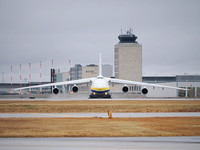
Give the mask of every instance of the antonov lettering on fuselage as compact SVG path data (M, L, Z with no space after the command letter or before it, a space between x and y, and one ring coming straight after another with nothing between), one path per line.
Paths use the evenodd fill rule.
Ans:
M58 90L57 86L68 85L73 85L72 87L72 91L76 93L77 91L78 93L78 85L81 84L87 83L91 83L91 87L90 89L91 91L90 98L111 98L110 89L109 84L114 83L120 84L124 84L123 88L122 86L122 91L124 92L128 92L128 86L126 85L137 85L142 86L142 90L141 91L144 95L148 93L148 88L146 88L150 86L153 87L157 87L174 89L181 90L187 90L183 88L159 85L155 84L149 84L147 83L134 81L124 80L112 78L103 77L102 74L101 55L100 53L99 64L99 74L97 77L91 78L82 79L69 81L60 82L47 84L33 86L20 88L15 89L15 91L18 91L26 89L39 88L51 86L53 86L53 92L54 94L58 94L59 92L59 88Z

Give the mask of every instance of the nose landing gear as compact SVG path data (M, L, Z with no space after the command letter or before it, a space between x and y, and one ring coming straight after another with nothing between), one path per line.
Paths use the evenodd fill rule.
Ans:
M91 93L89 98L111 98L111 94L107 92L97 93L98 92L93 92Z

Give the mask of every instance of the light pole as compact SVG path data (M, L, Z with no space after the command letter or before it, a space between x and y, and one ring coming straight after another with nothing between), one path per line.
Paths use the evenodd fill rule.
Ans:
M4 83L4 72L2 72L2 83Z

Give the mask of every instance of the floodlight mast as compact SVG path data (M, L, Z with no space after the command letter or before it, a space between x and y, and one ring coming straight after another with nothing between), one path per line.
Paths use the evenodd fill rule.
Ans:
M12 65L11 68L11 92L10 90L12 96L12 84L13 80L12 71Z
M21 70L22 68L20 63L20 65L20 89L21 87ZM20 90L20 96L21 94L21 88Z
M71 59L69 57L69 82L71 79L70 80L71 77ZM69 95L71 92L71 88L70 90L71 86L69 83Z
M29 87L31 87L31 63L29 63ZM29 88L29 95L31 95L31 88Z
M42 85L42 61L40 61L40 85ZM42 88L40 88L40 94L42 94Z
M52 69L51 76L52 83L55 82L53 81L54 79L53 75L54 77L53 70L53 58L51 61L51 67L52 67L51 71ZM52 91L51 91L53 95L53 85L52 87Z

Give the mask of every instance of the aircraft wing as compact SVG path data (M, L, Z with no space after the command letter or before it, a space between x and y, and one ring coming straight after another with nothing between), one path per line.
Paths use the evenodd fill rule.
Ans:
M149 86L153 87L168 88L182 90L188 90L184 88L181 88L169 86L160 85L156 84L152 84L141 82L134 81L124 80L118 79L108 78L107 80L111 83L117 83L121 84L134 85Z
M88 83L92 81L94 79L92 78L85 78L87 79L74 80L70 81L66 81L62 82L52 83L40 85L33 86L27 87L25 87L13 89L14 91L26 89L38 88L42 87L55 86L67 85L74 84L79 84Z

